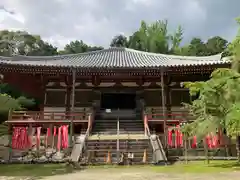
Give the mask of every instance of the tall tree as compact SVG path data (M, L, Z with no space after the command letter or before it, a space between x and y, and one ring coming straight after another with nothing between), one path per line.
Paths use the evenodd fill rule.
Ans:
M177 30L173 33L170 37L172 43L170 44L172 45L170 51L171 53L176 54L176 50L177 52L180 47L180 43L182 42L183 38L183 30L181 26L178 26Z
M134 32L132 36L130 36L129 41L129 47L133 49L145 51L148 51L147 44L148 44L147 29L147 25L145 21L142 21L140 27L138 31Z
M112 40L110 44L111 47L128 47L128 40L126 36L122 35L118 35L116 36L112 39Z
M183 37L183 31L181 27L182 26L179 26L175 33L171 34L168 32L168 22L166 21L157 21L153 23L149 24L148 24L144 21L142 21L139 30L134 33L133 34L129 39L129 47L135 49L149 52L162 53L167 54L176 52L175 51L175 49L179 48L181 42Z

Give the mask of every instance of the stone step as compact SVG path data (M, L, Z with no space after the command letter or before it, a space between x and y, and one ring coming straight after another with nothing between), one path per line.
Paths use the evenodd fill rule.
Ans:
M147 159L147 163L152 163L153 157L153 153L149 139L148 139L143 135L136 135L138 134L128 135L125 134L123 135L116 136L112 135L108 135L110 136L103 135L99 136L98 135L99 139L93 139L97 137L95 136L90 136L90 137L86 143L87 149L85 156L89 157L90 153L91 155L90 161L94 164L106 164L106 161L108 156L108 152L110 152L112 163L116 163L120 161L117 158L117 137L119 138L120 136L119 143L119 157L120 159L123 152L125 155L125 159L127 159L127 154L130 152L134 153L133 164L143 164L143 160L144 152L146 152Z
M115 131L100 131L96 132L92 132L92 135L117 135L117 132ZM122 135L126 134L130 135L132 134L135 135L133 134L143 135L144 133L144 131L120 131L119 134Z
M104 127L100 128L95 128L91 131L95 133L100 132L108 132L106 131L112 132L116 132L117 134L117 129L113 128L109 128ZM120 128L119 131L122 132L126 132L127 135L127 132L137 132L139 131L144 132L144 128L139 128L135 127L137 128Z
M105 125L107 126L103 125L97 125L93 126L93 129L104 128L106 128L117 129L117 126Z
M109 128L104 127L100 128L94 128L92 132L96 132L105 131L103 132L108 131L113 131L117 132L117 129L113 128ZM140 131L144 131L144 128L139 128L135 127L137 128L120 128L119 131L134 131L135 132Z
M117 149L117 143L113 144L89 144L87 143L88 148L91 149L96 149L96 148L98 149L109 150L109 149L111 146L112 150ZM119 144L119 148L126 149L134 149L134 148L138 150L145 149L149 149L150 145L148 144L143 145L143 144L138 145L124 144Z
M128 125L120 125L119 128L124 129L136 129L139 128L137 129L142 128L143 130L144 126L142 125L136 125L132 124L130 125L126 124ZM93 126L93 129L104 128L118 129L117 128L117 126L109 125L97 125Z
M103 165L106 164L106 157L95 157L97 158L93 158L92 163L95 164ZM141 157L137 157L133 159L133 165L142 165L143 163L143 158ZM112 163L115 164L118 162L117 158L115 157L110 158L112 159ZM147 163L150 164L152 163L152 159L154 159L152 157L148 157L147 159Z
M148 141L144 142L145 141L140 142L128 142L127 140L125 141L119 141L119 144L123 146L140 147L145 147L150 145L150 142L146 142ZM90 146L116 146L117 142L118 141L109 142L105 141L101 142L103 141L89 141L85 143L88 144Z
M139 151L141 152L145 150L152 151L151 147L149 146L151 145L144 145L134 146L121 144L120 146L119 144L119 149L122 150L128 151L129 150L137 152ZM87 150L91 150L93 151L97 150L102 151L116 151L117 149L117 144L113 145L89 145L87 146Z
M142 130L145 128L143 127L138 127L140 126L131 127L123 126L118 128L121 130ZM93 131L97 130L106 129L113 130L117 130L117 127L113 127L101 126L96 126L98 127L93 127Z
M95 119L94 122L112 122L110 121L114 122L118 122L116 121L123 122L143 122L143 120L139 119L141 120L137 119L118 119L120 120L116 119Z
M99 131L95 132L92 132L93 135L115 135L118 133L115 131Z
M92 141L87 141L86 144L88 144L90 146L94 146L107 145L105 146L111 145L115 145L117 144L117 140L115 141L111 141L99 140L101 141L94 140L90 140ZM119 144L127 146L143 146L150 145L150 142L146 141L142 141L136 142L125 140L119 140Z
M98 151L92 152L94 151L88 151L93 153L91 154L95 157L107 157L108 155L108 151ZM130 152L134 153L134 158L142 158L144 154L144 150L143 151L139 151L137 152L132 151ZM117 151L114 151L110 152L111 156L112 157L117 157ZM152 152L148 151L150 152L146 152L148 158L149 157L153 157ZM120 151L122 150L118 151L121 153L126 153L126 154L130 151Z
M106 124L104 123L117 123L118 121L116 120L112 121L114 120L105 120L103 121L95 121L93 122L97 124L98 123ZM138 124L142 123L142 124L145 122L141 121L135 121L123 120L119 120L119 122L120 123L140 123Z
M95 145L116 145L117 141L117 140L112 141L104 140L90 140L89 142L89 140L85 143L91 146L92 144L92 146ZM119 144L123 145L121 144L132 146L139 146L146 145L150 145L150 142L146 140L147 141L143 141L143 140L137 142L128 140L119 140Z
M98 135L99 133L99 135L103 134L101 135L107 134L111 135L124 134L144 134L144 131L142 130L136 130L138 131L134 130L136 131L132 130L121 130L117 132L117 130L103 130L105 129L101 130L95 131L90 134L93 134Z
M119 150L122 152L144 152L144 150L148 150L147 151L152 153L152 149L147 146L148 145L144 146L139 146L141 147L137 146L133 147L129 146L130 147L122 146L119 145ZM96 147L90 146L87 147L87 151L94 151L99 152L97 151L109 152L107 151L115 152L117 151L117 147L116 145L114 146L100 146Z
M132 143L137 142L135 143L144 142L149 142L149 138L143 135L134 135L134 134L129 137L133 137L132 138L128 138L128 135L126 134L124 134L119 136L119 140L120 142L124 142L128 141L129 142L134 142ZM106 136L104 135L99 137L103 139L100 140L100 142L104 141L105 142L114 142L118 140L118 136L116 135ZM89 141L93 142L91 141L96 141L98 140L93 138L93 139L91 138L95 136L89 136L88 141L91 142ZM112 138L107 138L110 137Z
M119 128L130 129L140 128L144 128L144 126L143 125L129 124L131 125L125 124L123 125L119 125ZM94 129L101 128L106 128L117 129L117 126L115 125L94 125L93 127Z
M101 126L97 127L93 127L93 131L99 130L103 130L102 129L104 130L107 129L111 131L112 130L117 130L117 128L115 127L110 127ZM144 128L142 127L119 127L119 130L136 130L134 131L139 130L144 130Z
M102 119L97 119L99 120L94 120L94 123L109 123L113 122L117 123L119 121L116 119L106 119L108 120ZM133 122L138 123L142 122L143 124L143 120L134 120L124 119L120 119L119 122L120 123Z
M112 141L104 140L90 140L89 142L89 140L85 143L91 146L92 145L116 145L117 141L117 140ZM140 140L137 142L129 140L119 140L119 144L130 145L134 146L135 145L150 145L150 142L148 140L144 141L145 140Z
M137 140L135 139L136 140L121 139L123 140L119 140L119 146L121 148L126 149L126 148L139 150L142 149L148 149L150 147L150 143L148 139ZM117 142L118 142L115 138L115 140L88 140L86 143L87 147L91 149L96 149L94 148L103 149L109 149L110 146L112 150L117 148Z
M145 150L149 150L152 148L148 147L151 145L141 145L135 146L131 145L119 144L119 149L128 150L136 151L140 150L141 151L147 149ZM90 150L102 150L106 151L111 150L116 150L117 148L117 144L113 145L87 145L87 149Z
M117 123L111 123L113 122L109 123L94 123L93 126L117 126ZM132 125L139 126L144 126L144 124L142 122L140 123L128 122L130 123L119 123L119 125L134 126Z
M119 139L122 140L127 140L125 139L130 140L130 139L133 140L148 140L148 138L143 134L125 134L115 135L117 134L113 135L100 135L100 136L97 134L94 135L93 133L88 139L89 140L115 140Z

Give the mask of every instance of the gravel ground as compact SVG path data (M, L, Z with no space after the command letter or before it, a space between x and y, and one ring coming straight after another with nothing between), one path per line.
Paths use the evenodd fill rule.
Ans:
M197 174L189 173L176 174L174 173L159 173L146 170L142 169L141 170L125 169L126 168L119 170L120 169L114 170L116 169L93 169L83 170L83 171L71 174L53 176L49 177L41 178L41 180L65 180L69 179L74 180L125 180L201 180L205 179L210 180L239 180L240 172L231 172L225 173L227 172L221 173L222 172L216 173ZM40 178L20 177L1 177L0 175L0 180L35 180Z
M186 174L161 173L158 173L142 169L141 170L125 169L118 170L110 169L89 169L83 171L72 174L58 176L48 177L44 179L47 180L64 180L68 179L75 180L97 180L95 179L102 180L201 180L205 178L209 180L235 180L239 179L240 173L240 172L223 173L205 174L194 174L190 173Z

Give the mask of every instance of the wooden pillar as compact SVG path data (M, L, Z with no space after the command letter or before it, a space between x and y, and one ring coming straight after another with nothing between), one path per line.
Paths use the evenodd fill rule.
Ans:
M162 111L164 121L163 125L164 131L164 145L166 148L167 136L167 128L166 123L167 119L166 114L166 97L165 88L164 75L164 71L165 70L161 69L161 89L162 105L162 109L163 113Z
M67 76L65 82L67 84L66 91L66 112L69 113L71 109L71 89L72 89L70 80L69 76Z
M71 94L72 92L71 97L71 113L74 113L75 109L75 89L76 73L76 69L73 69L72 72L72 90ZM71 137L70 143L71 147L73 144L73 137L72 139L73 135L73 124L74 116L71 116L70 132L70 139Z
M33 142L33 125L31 122L28 127L28 135L30 142ZM32 149L31 147L30 150Z
M12 160L12 124L9 123L8 126L8 135L9 149L9 154L8 161L11 162Z
M41 75L41 82L40 80L41 84L41 87L40 85L41 91L41 102L40 100L41 103L39 109L40 107L40 111L44 111L44 109L46 101L46 82L43 75Z
M46 148L51 147L53 143L53 129L54 125L55 124L51 123L47 125L49 126L48 127L50 130L50 136L47 137L47 144Z
M164 89L165 87L164 93L165 91L165 96L166 102L165 100L166 105L165 103L166 109L166 113L170 119L172 113L171 110L171 89L169 85L170 84L166 85L165 85Z

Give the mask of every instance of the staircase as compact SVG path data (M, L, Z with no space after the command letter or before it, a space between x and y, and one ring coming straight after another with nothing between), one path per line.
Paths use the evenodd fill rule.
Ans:
M110 110L110 113L105 110L100 110L96 113L95 120L93 125L92 134L103 134L112 135L117 134L117 129L118 123L119 121L119 133L122 134L144 134L144 125L143 121L140 117L141 113L136 110L132 109L127 109L123 110Z
M92 130L91 135L86 141L86 148L83 155L83 162L90 164L94 164L119 163L121 159L123 153L126 160L129 152L134 153L133 164L152 163L153 156L153 152L151 144L148 138L144 134L144 124L142 119L136 115L135 110L124 110L122 111L114 111L108 112L102 111L97 114L95 118ZM109 159L110 156L111 162L107 162Z
M93 136L95 134L116 135L117 133L118 120L114 119L110 120L100 119L96 119L93 126L92 132ZM119 121L119 134L144 134L144 125L142 120L130 119L122 119L120 120Z
M106 164L109 155L111 158L111 162L108 162L115 164L119 162L120 162L121 157L121 155L123 152L126 159L128 153L130 152L134 154L133 163L134 164L152 163L152 150L151 145L148 139L120 139L119 142L119 161L118 158L117 145L117 141L116 139L100 140L94 139L90 139L86 141L87 149L87 150L85 154L86 159L88 159L88 163L99 164ZM146 161L142 161L145 159ZM145 158L144 157L145 154Z
M112 135L117 134L117 129L118 123L119 121L119 134L144 134L144 125L143 120L142 120L138 117L139 113L138 113L134 110L112 110L111 112L101 111L98 112L98 114L95 119L92 131L92 134L103 134Z

